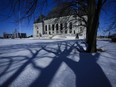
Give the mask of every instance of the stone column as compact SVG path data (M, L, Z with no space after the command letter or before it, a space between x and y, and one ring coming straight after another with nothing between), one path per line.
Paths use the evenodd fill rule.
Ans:
M56 24L54 24L54 34L56 34Z
M52 24L50 24L51 32L52 35Z
M75 27L72 26L72 34L74 34Z
M66 33L64 31L65 26L63 22L62 25L62 34Z
M47 23L47 35L49 35L49 25Z
M60 22L58 25L58 34L62 34L61 33L60 30L61 32L60 26Z

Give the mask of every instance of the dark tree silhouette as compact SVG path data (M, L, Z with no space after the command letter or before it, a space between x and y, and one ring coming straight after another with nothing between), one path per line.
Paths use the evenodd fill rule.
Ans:
M105 3L109 1L110 0L52 0L55 2L53 3L59 3L57 4L65 2L71 2L69 3L64 7L66 8L61 10L65 11L63 10L68 9L69 9L70 6L72 10L75 10L77 16L79 16L84 23L83 27L84 25L86 28L87 33L86 34L87 50L87 52L96 52L97 50L96 45L96 41L97 33L99 25L99 20L101 11L104 4L107 4ZM46 5L47 7L48 0L28 0L30 1L26 0L12 0L11 5L13 12L18 10L15 9L19 8L20 10L20 5L22 9L23 7L23 10L21 10L23 13L23 15L21 15L22 19L32 17L34 13L38 10L38 11L44 7ZM87 16L87 20L84 20L86 19L82 16L86 15ZM115 3L115 0L111 0L110 1L114 1Z

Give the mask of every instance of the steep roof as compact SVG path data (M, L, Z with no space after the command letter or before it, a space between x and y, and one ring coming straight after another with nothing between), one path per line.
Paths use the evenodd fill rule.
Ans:
M77 12L72 8L74 7L71 7L71 3L70 2L66 2L61 4L60 4L51 10L46 17L42 15L40 16L39 17L34 23L42 22L42 21L44 17L44 20L52 18L56 18L64 16L75 15L77 14ZM85 14L81 11L78 11L78 15L79 13L80 15Z
M68 3L63 3L58 5L57 7L53 8L53 10L49 12L49 13L46 18L47 19L51 18L55 18L65 16L72 15L76 14L74 10L72 9L70 5L72 3L66 2Z

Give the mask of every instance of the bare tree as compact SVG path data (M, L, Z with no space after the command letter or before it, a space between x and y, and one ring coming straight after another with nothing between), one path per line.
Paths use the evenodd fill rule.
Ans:
M95 52L97 51L96 44L96 40L99 23L99 20L101 12L103 5L109 0L70 0L70 4L69 4L66 6L68 10L71 6L73 11L74 9L77 14L75 15L79 16L84 23L87 30L86 36L87 48L87 52ZM35 12L38 10L39 11L38 9L42 9L43 7L43 6L47 5L48 0L12 0L11 4L12 2L13 11L16 11L17 7L20 9L20 6L24 8L25 9L21 11L23 12L22 18L26 18L31 17L34 13ZM79 10L85 13L86 14L83 14L87 16L87 20L86 21L82 14L80 15L81 14L77 11ZM54 0L54 3L61 3L65 1L68 1L66 0Z

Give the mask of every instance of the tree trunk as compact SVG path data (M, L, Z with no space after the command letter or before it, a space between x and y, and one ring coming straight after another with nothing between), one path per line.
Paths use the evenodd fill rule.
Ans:
M99 20L100 12L102 4L102 0L98 0L97 6L96 4L96 0L91 0L93 1L89 0L88 1L88 17L87 32L87 38L86 36L88 46L87 47L87 52L92 52L90 53L95 52L97 51L96 44L97 32L99 24Z

